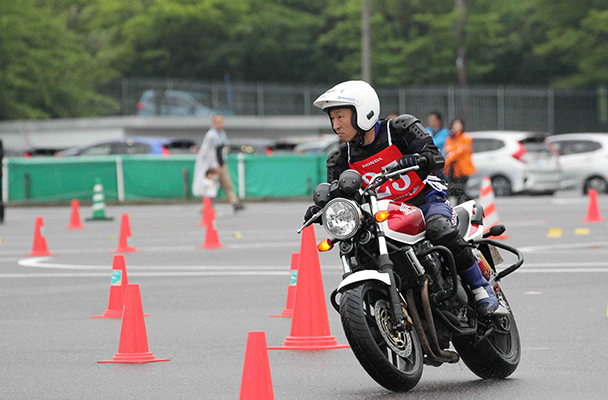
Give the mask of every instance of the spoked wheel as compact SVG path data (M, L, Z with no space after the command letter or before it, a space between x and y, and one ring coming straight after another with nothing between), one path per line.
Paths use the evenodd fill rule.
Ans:
M506 298L500 289L497 295L502 303L510 312L505 316L492 316L485 320L478 321L479 328L478 333L482 334L487 332L487 337L483 338L455 337L453 343L455 348L469 369L478 376L484 379L504 379L513 373L519 364L521 352L520 338L515 320Z
M405 392L413 388L421 378L423 366L423 354L419 339L414 329L403 332L397 332L392 329L393 323L388 294L386 288L376 283L366 283L344 293L340 301L340 311L342 322L347 339L355 355L365 370L374 380L387 389L398 392Z

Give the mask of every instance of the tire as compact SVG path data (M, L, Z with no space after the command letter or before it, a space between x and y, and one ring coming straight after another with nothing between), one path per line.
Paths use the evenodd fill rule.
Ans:
M397 392L406 392L415 387L421 378L423 367L423 353L419 339L414 329L408 330L401 346L393 347L403 352L406 357L402 357L389 346L388 341L382 334L383 329L377 322L377 316L381 320L390 322L390 313L386 312L389 298L387 289L378 283L367 282L342 294L340 302L340 313L343 326L346 336L353 352L360 363L369 375L378 383L386 389ZM409 341L409 355L406 355ZM396 337L384 330L385 334Z
M596 189L598 193L608 193L608 182L603 178L599 176L592 176L585 181L583 188L583 195L587 195L590 189Z
M511 196L512 194L512 188L511 181L506 177L502 175L496 175L491 178L491 181L494 194L498 197Z
M504 317L491 317L491 324L496 327L496 332L476 345L471 337L455 337L452 343L464 362L471 371L482 379L504 379L511 375L516 369L519 363L521 354L521 343L516 323L510 307L506 307L510 310L508 315ZM498 296L508 305L506 298L500 290ZM498 327L509 326L509 329L503 329ZM480 326L485 325L489 325L479 321ZM505 333L498 333L499 330Z

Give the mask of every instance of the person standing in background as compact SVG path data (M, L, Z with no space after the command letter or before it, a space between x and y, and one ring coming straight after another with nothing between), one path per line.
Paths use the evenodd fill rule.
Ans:
M433 111L428 114L427 121L428 125L427 130L433 139L434 142L444 155L446 154L444 148L445 142L449 135L448 129L443 125L442 116L438 111Z
M233 188L233 184L225 157L225 148L228 144L228 140L225 132L223 128L224 124L222 115L217 114L213 116L213 127L206 134L201 145L195 164L192 188L192 193L196 196L204 196L206 191L205 188L205 183L210 170L217 174L219 178L219 182L226 195L227 200L233 207L235 212L244 209L244 205L240 203Z
M450 132L444 146L446 157L444 169L444 173L448 179L448 199L452 198L456 198L456 204L460 204L468 199L465 191L469 176L475 173L475 168L472 161L472 140L471 136L464 132L464 122L459 118L455 118L450 125Z

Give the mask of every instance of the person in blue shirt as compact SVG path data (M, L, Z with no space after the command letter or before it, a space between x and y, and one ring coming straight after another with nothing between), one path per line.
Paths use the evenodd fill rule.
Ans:
M445 142L449 135L449 131L443 124L442 119L442 115L437 111L433 111L428 114L428 120L427 118L428 125L427 130L431 136L435 144L441 151L445 156L444 146Z

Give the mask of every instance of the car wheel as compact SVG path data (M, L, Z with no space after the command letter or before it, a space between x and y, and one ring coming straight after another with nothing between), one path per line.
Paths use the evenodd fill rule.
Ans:
M586 195L590 189L595 189L599 193L608 193L608 182L603 178L598 176L594 176L586 180L583 189L583 193Z
M499 197L508 196L512 195L512 188L511 183L509 179L501 175L498 175L491 178L492 186L494 194Z

